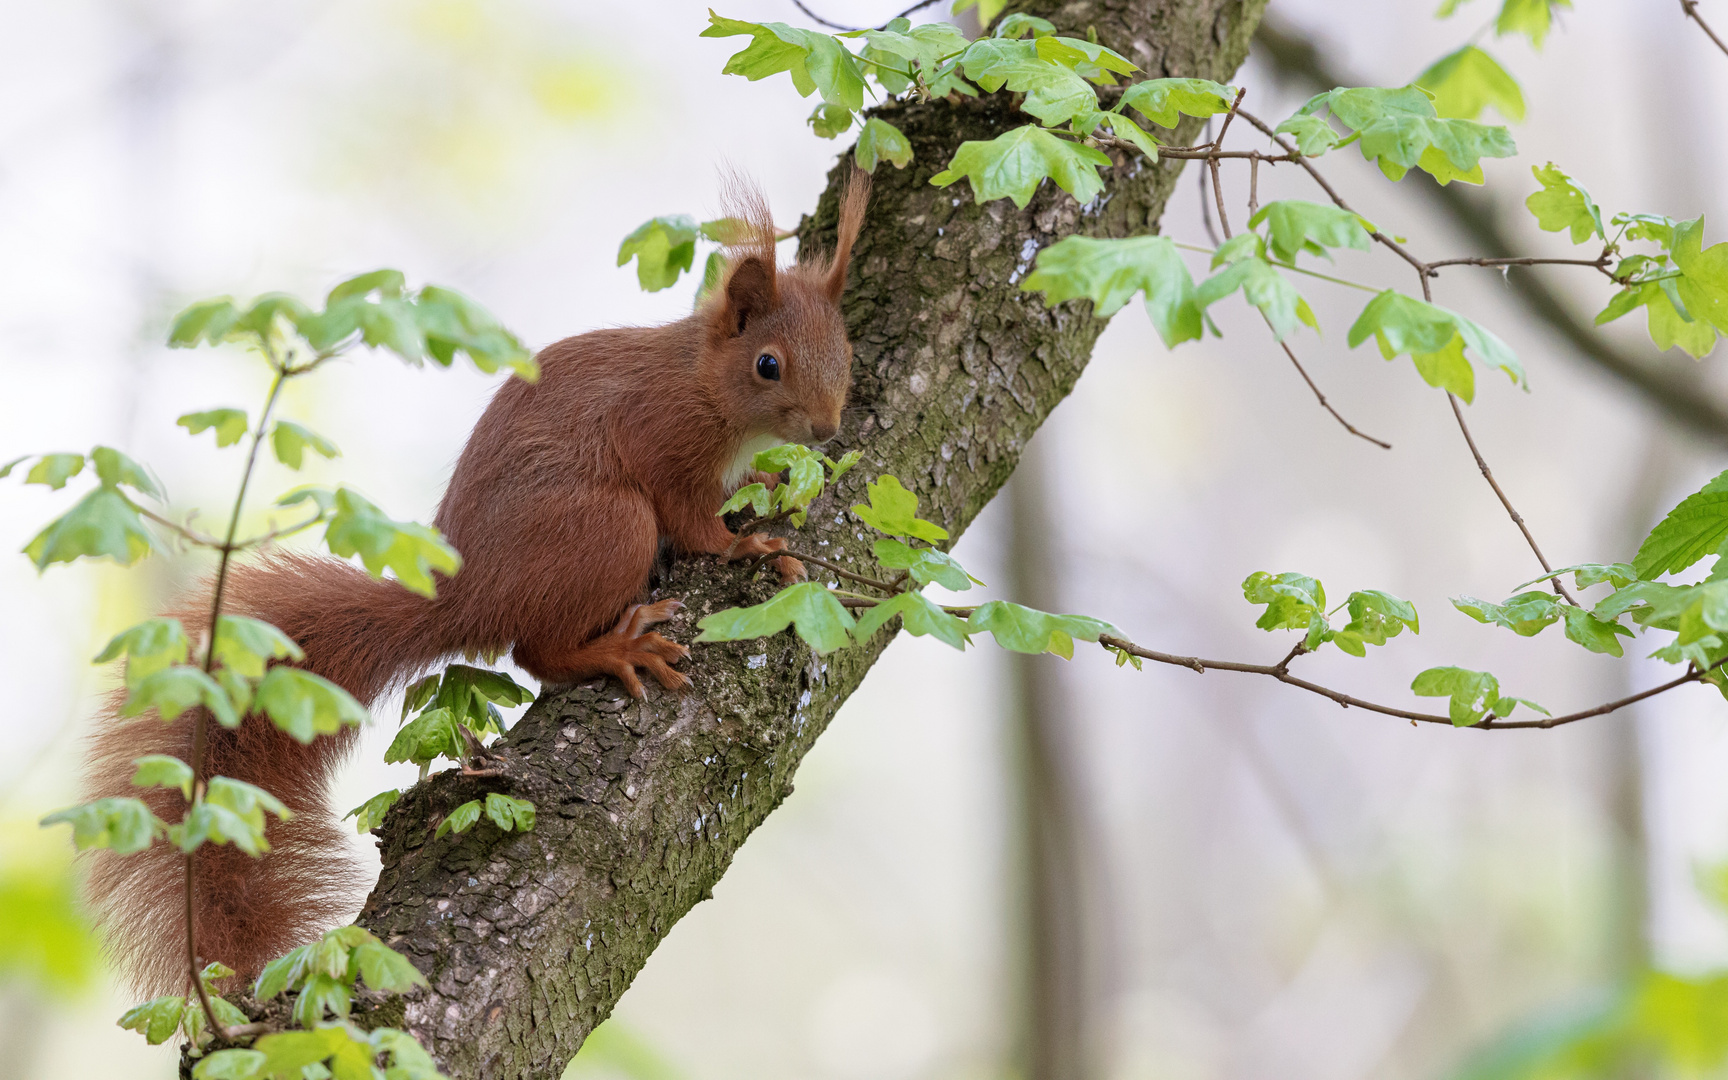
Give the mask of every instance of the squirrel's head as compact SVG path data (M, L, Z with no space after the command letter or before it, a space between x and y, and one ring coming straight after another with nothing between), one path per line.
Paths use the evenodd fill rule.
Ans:
M730 246L725 272L703 307L709 333L703 360L705 381L730 420L741 426L745 438L770 435L791 443L822 443L836 434L850 387L852 351L839 306L850 253L861 224L869 190L868 175L855 171L841 200L837 245L830 259L804 257L792 269L779 269L775 255L776 231L761 192L735 180L727 197L739 229Z

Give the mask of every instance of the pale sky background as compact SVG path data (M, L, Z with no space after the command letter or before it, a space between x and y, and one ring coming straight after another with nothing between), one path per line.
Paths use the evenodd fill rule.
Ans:
M181 412L257 402L262 368L239 353L161 348L173 312L208 295L282 289L315 298L340 278L384 264L470 293L535 347L594 327L662 322L688 310L694 282L649 295L614 260L620 238L651 215L716 210L717 168L729 161L759 178L784 225L812 207L839 145L815 138L787 78L753 84L718 72L744 39L703 40L704 3L575 4L538 0L293 0L265 7L210 1L69 0L0 8L0 32L13 44L0 86L0 458L109 443L154 466L179 505L221 513L240 460L173 426ZM1437 1077L1510 1022L1603 986L1614 822L1608 788L1630 745L1641 746L1657 957L1684 970L1728 962L1728 929L1695 895L1693 866L1728 857L1727 708L1713 693L1689 688L1624 715L1530 735L1420 730L1247 678L1164 669L1133 673L1087 650L1063 670L1092 813L1109 856L1113 970L1094 1045L1109 1078L1336 1080ZM1442 397L1400 362L1343 343L1360 294L1302 280L1325 331L1296 338L1297 352L1345 416L1396 444L1389 454L1348 436L1325 415L1239 300L1216 311L1226 336L1166 352L1135 305L1115 318L1079 388L1038 438L1052 477L1065 607L1111 620L1148 647L1271 661L1289 646L1256 630L1238 584L1252 570L1311 572L1337 597L1381 587L1418 604L1424 628L1361 661L1333 653L1301 661L1310 678L1406 706L1414 672L1447 663L1496 671L1508 691L1569 711L1672 676L1655 661L1618 665L1548 633L1525 641L1455 613L1447 596L1503 597L1538 570L1473 466ZM672 932L617 1008L617 1022L693 1080L995 1077L1010 1041L1003 654L899 640L807 759L794 794L750 841L716 891ZM1522 81L1530 106L1517 160L1487 162L1488 189L1531 253L1571 253L1522 211L1532 165L1555 160L1613 210L1707 214L1706 244L1726 239L1720 221L1728 63L1668 4L1581 0L1538 55L1521 40L1484 41ZM1655 516L1723 468L1525 318L1494 273L1453 269L1436 282L1436 300L1486 324L1519 351L1533 392L1484 373L1469 418L1496 473L1557 563L1623 560ZM109 676L86 663L105 640L164 600L187 566L34 568L1 557L0 860L46 858L68 842L32 822L73 799L77 738ZM359 353L293 392L285 409L337 441L345 455L296 475L268 466L258 492L340 476L398 516L426 519L495 379ZM1396 86L1478 31L1487 3L1436 23L1430 2L1273 0L1363 81ZM110 988L42 1013L31 1076L170 1077L174 1055L112 1025L128 1002ZM1471 254L1414 195L1388 184L1350 148L1322 164L1360 210L1432 257ZM396 710L386 703L336 797L344 809L414 773L380 764ZM71 495L10 483L0 489L0 550L16 551ZM1000 581L1001 514L992 507L955 552L985 581ZM1280 119L1300 103L1252 59L1239 76L1258 115ZM1191 172L1163 221L1167 235L1204 243ZM1379 255L1341 254L1338 273L1408 288L1407 271ZM785 0L739 0L722 14L808 25ZM1564 281L1583 312L1600 310L1611 290L1585 272ZM1299 176L1263 170L1260 197L1317 197ZM828 17L868 23L895 5L829 0ZM1639 343L1642 316L1611 332Z

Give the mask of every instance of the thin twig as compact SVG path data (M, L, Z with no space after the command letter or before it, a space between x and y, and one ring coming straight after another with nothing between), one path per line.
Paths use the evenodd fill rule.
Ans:
M1198 172L1201 220L1208 238L1215 248L1222 243L1212 222L1210 203L1208 196L1208 183L1212 174L1206 168ZM1209 158L1212 151L1202 147L1198 154L1185 154L1176 156ZM1206 130L1209 135L1211 128L1211 120L1207 119Z
M1426 263L1431 272L1445 266L1458 265L1499 268L1514 266L1551 265L1570 265L1590 267L1606 271L1612 260L1611 256L1606 253L1594 260L1535 257L1519 257L1497 258L1471 257L1440 260Z
M1448 398L1460 429L1481 473L1523 535L1545 573L1552 575L1554 571L1525 522L1494 477L1489 466L1480 452L1463 416L1461 406L1456 395L1448 392ZM1578 606L1575 598L1565 589L1557 575L1549 579L1554 591L1569 603Z
M1241 100L1245 97L1246 87L1239 89L1226 114L1218 135L1211 145L1214 151L1220 151L1229 127L1238 111Z
M1350 433L1384 449L1391 450L1392 444L1367 434L1354 427L1330 404L1325 396L1306 371L1288 344L1288 342L1278 342L1298 372L1317 398L1319 404L1328 412Z
M1695 21L1712 41L1726 54L1728 54L1728 44L1709 26L1698 12L1698 0L1680 0L1685 15Z
M843 578L878 589L892 596L902 591L898 585L878 580L855 572L821 557L789 549L784 549L772 554L787 556L825 568Z
M1411 711L1378 704L1290 675L1287 669L1289 662L1304 651L1300 645L1275 666L1205 659L1150 650L1118 637L1103 635L1098 639L1101 646L1160 663L1188 668L1199 673L1216 670L1262 675L1325 697L1344 707L1353 707L1413 721L1454 726L1450 717ZM1585 710L1539 720L1511 721L1498 718L1491 713L1482 721L1470 727L1480 730L1531 728L1547 729L1610 713L1689 683L1701 681L1705 675L1728 663L1726 658L1706 670L1692 669L1685 675L1635 694Z
M1260 162L1260 157L1251 157L1250 162L1250 177L1248 210L1251 226L1253 218L1258 211L1257 186L1258 169Z
M883 30L887 28L887 23L874 27L856 27L834 23L816 14L800 0L792 0L793 4L810 19L818 24L827 28L844 32L855 32L867 29ZM933 6L939 0L921 0L893 17L903 18L927 7Z
M1206 147L1190 148L1157 147L1159 157L1176 158L1187 160L1240 159L1254 162L1291 163L1298 159L1294 154L1269 154L1263 151L1251 150L1214 151ZM1096 134L1090 137L1102 144L1138 153L1139 149L1132 143L1115 136Z
M216 648L225 591L246 494L263 441L267 422L290 370L270 357L275 375L255 429L225 538L222 542L214 588L208 640L203 668L207 676L213 671L216 660ZM200 972L197 949L196 898L196 853L196 849L184 855L184 892L187 971L212 1032L227 1039L227 1029L216 1017ZM204 776L208 736L208 709L193 710L193 745L191 767L194 780L194 790L188 814L205 798L208 778Z
M1221 184L1219 160L1223 139L1238 110L1239 104L1246 92L1245 88L1239 90L1229 109L1221 126L1218 135L1211 144L1211 152L1206 159L1218 210L1220 226L1225 238L1229 240L1232 236L1227 214Z
M195 545L219 550L223 543L216 538L199 532L156 513L139 504L136 508L141 515L162 526L170 529Z

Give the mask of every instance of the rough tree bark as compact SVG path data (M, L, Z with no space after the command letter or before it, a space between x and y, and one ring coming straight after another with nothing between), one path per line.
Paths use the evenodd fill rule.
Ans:
M819 658L794 637L697 648L688 665L696 689L682 698L653 691L645 702L632 702L611 682L548 689L502 741L510 776L483 782L444 772L406 793L379 830L383 871L359 921L410 957L431 980L431 989L372 1018L407 1026L455 1078L554 1078L618 1000L665 933L716 884L745 838L789 793L800 760L888 643L885 632L865 646ZM856 348L855 391L839 449L861 449L864 463L815 506L796 544L848 564L868 548L861 528L846 512L873 475L892 472L919 495L924 514L959 535L1009 477L1027 439L1076 382L1104 325L1082 301L1051 308L1017 287L1038 250L1069 234L1125 236L1153 231L1182 164L1122 165L1109 171L1107 191L1084 208L1048 183L1022 212L1004 200L976 206L966 184L939 190L928 183L964 139L986 139L1028 120L1003 93L977 101L885 105L880 111L911 139L917 158L905 171L881 167L843 306ZM1016 6L1052 18L1064 32L1085 37L1089 28L1152 75L1229 79L1243 59L1266 0L1045 0ZM651 586L656 597L682 597L688 606L668 632L688 643L697 620L715 609L764 600L776 587L708 559L672 564ZM535 801L540 813L534 832L508 835L486 827L434 841L430 825L459 803L499 787ZM802 244L831 245L842 166L799 233Z

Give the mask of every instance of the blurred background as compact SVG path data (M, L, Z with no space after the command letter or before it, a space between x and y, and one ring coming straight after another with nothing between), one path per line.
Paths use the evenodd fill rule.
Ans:
M1546 733L1422 730L1247 676L1117 668L1098 650L1065 662L899 639L807 759L794 794L751 839L708 901L676 926L569 1074L588 1078L1286 1080L1449 1077L1508 1030L1590 1009L1651 967L1696 977L1728 966L1728 924L1697 884L1698 871L1728 858L1727 710L1715 693L1691 687L1622 713ZM0 8L0 100L0 458L110 443L157 469L177 505L221 513L241 460L173 426L184 411L258 401L263 369L239 352L163 349L167 320L195 298L278 289L319 297L336 279L385 264L469 292L535 346L599 326L665 321L687 312L695 282L647 295L614 259L621 237L654 214L714 215L723 162L759 177L784 225L812 206L841 144L817 140L787 79L754 84L718 73L741 40L704 40L705 3L576 4L542 0L287 0L274 4L65 0ZM1078 389L1040 433L1017 479L955 550L996 595L1106 618L1150 648L1271 663L1291 644L1256 630L1238 583L1256 569L1318 575L1334 596L1376 587L1416 602L1424 628L1359 661L1333 651L1301 661L1309 678L1408 707L1411 676L1441 663L1496 671L1508 691L1564 712L1672 677L1666 665L1588 655L1553 632L1527 641L1468 620L1447 596L1505 596L1539 569L1471 461L1441 393L1344 339L1359 297L1303 278L1325 333L1295 338L1297 353L1343 415L1396 447L1388 453L1342 432L1238 301L1214 309L1225 336L1167 353L1136 306L1116 317ZM149 613L199 568L180 561L35 570L18 555L0 561L0 1078L171 1077L177 1054L114 1026L127 1004L76 916L67 836L34 821L73 800L80 733L112 675L87 662L111 634ZM1483 41L1520 80L1530 106L1515 161L1486 161L1487 190L1445 205L1422 173L1391 186L1349 150L1324 164L1358 209L1432 258L1484 253L1481 229L1500 229L1520 253L1572 254L1523 211L1532 165L1555 159L1611 211L1707 214L1706 243L1721 241L1728 63L1672 5L1580 0L1538 54L1522 37ZM1722 467L1728 437L1684 425L1570 343L1498 272L1455 268L1436 281L1436 302L1470 314L1518 349L1533 392L1484 374L1469 416L1484 454L1556 564L1626 559L1654 520ZM295 389L285 412L335 439L345 456L295 474L267 465L259 492L341 475L397 516L426 519L494 380L357 355ZM1482 30L1487 4L1436 22L1430 0L1273 0L1284 49L1258 44L1238 79L1258 115L1280 119L1308 97L1315 62L1355 85L1399 85ZM1600 338L1683 400L1728 400L1721 363L1654 353L1638 315ZM345 808L414 776L380 762L396 710L387 702L335 798ZM15 552L71 495L12 484L0 492L0 548ZM1606 282L1585 271L1539 277L1586 320L1608 300ZM1205 244L1195 170L1165 213L1164 233ZM788 0L733 0L723 15L812 26ZM1339 273L1408 287L1401 263L1345 251ZM860 26L887 18L899 3L826 0L819 13ZM1267 169L1259 199L1314 196L1298 176Z

